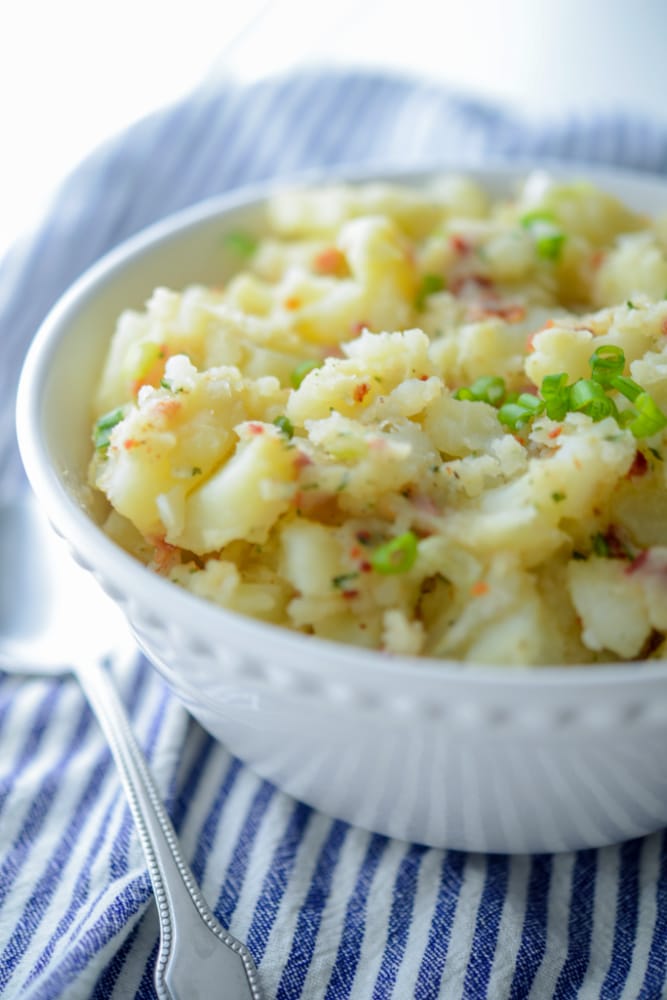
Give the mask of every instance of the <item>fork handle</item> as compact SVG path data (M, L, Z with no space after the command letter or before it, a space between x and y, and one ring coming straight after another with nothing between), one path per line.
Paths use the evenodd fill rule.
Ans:
M75 673L107 739L120 774L147 863L158 911L160 931L160 946L155 972L155 984L159 1000L200 1000L223 994L226 1000L260 1000L261 994L256 969L248 949L222 927L207 904L188 865L183 858L174 828L163 804L145 759L133 734L126 712L110 674L101 661L90 661L75 668Z

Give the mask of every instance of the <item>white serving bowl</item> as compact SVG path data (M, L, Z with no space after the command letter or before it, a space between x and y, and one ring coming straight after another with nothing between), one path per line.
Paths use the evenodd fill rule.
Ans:
M95 523L100 514L85 483L90 449L90 401L117 315L126 307L141 307L156 285L220 282L222 233L240 229L262 231L265 190L220 197L162 222L112 252L79 280L50 313L31 346L20 382L17 418L20 448L29 479L50 520L75 554L123 609L143 649L191 713L254 770L300 800L361 827L434 846L493 852L547 852L603 845L654 831L667 823L667 662L603 666L529 669L467 666L453 662L397 657L356 649L270 626L217 608L155 575L116 546ZM641 211L667 211L667 183L655 178L566 167L552 170L564 176L588 176ZM523 167L469 171L495 194L510 193L528 169ZM402 178L417 184L427 176L410 174Z

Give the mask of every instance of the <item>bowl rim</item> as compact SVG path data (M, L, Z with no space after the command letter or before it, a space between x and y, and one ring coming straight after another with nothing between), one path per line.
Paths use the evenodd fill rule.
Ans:
M155 222L119 243L84 271L57 300L40 325L28 349L19 378L16 405L16 428L19 450L30 485L53 527L82 558L102 584L123 590L121 605L140 591L142 602L161 609L173 622L199 620L201 633L207 638L230 627L255 646L280 643L283 652L292 655L302 671L322 678L331 664L348 665L358 671L428 679L436 672L441 680L505 688L619 686L667 679L667 660L652 660L545 666L490 665L432 657L400 655L336 642L245 616L200 597L155 574L111 540L67 490L60 475L50 463L40 431L39 402L61 335L82 304L95 295L96 289L160 244L183 238L187 231L220 216L261 204L275 191L332 183L424 183L430 178L461 175L489 183L516 183L529 172L543 171L552 175L598 183L661 190L667 201L667 178L655 173L549 158L520 159L499 156L485 162L439 161L413 168L343 165L333 169L318 168L247 185L202 199Z

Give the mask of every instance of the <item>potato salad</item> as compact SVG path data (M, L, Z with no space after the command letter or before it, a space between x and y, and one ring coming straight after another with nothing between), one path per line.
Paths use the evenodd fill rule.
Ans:
M118 319L94 403L90 481L109 501L105 530L115 541L174 584L230 610L326 639L399 654L490 664L527 665L579 664L667 657L667 218L645 218L584 180L564 183L536 173L509 198L493 199L471 178L447 175L420 186L384 183L306 188L273 195L263 231L220 231L220 286L156 289L142 312L126 311Z

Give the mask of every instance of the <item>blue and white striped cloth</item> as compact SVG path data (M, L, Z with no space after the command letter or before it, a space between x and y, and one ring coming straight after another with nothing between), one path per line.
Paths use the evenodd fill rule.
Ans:
M667 995L667 837L662 833L607 849L552 856L481 856L392 841L323 817L255 776L192 721L143 659L114 667L137 732L150 760L197 878L223 924L248 944L257 964L267 1000L382 1000L595 998L656 1000ZM667 173L667 130L614 116L531 124L449 93L430 83L363 72L305 71L243 87L225 81L209 84L182 102L139 123L87 159L62 186L40 226L8 254L0 269L0 484L3 500L24 487L14 441L12 404L18 370L28 342L50 305L80 272L111 247L148 223L206 196L268 177L338 163L409 167L508 156L573 159ZM24 680L0 675L0 997L32 1000L155 997L152 976L159 932L143 858L109 753L74 681Z

